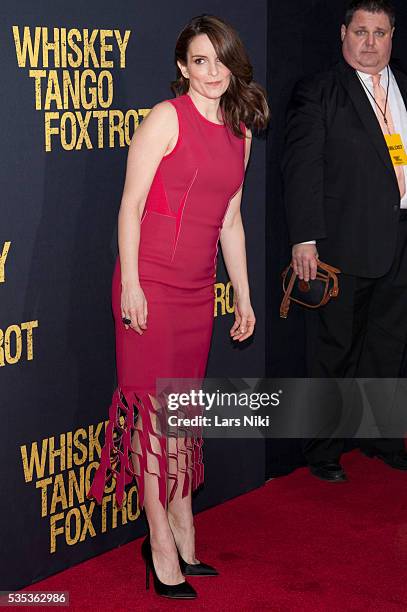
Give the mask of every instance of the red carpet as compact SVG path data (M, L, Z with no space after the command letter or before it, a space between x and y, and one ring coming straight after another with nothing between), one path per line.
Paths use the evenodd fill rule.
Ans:
M69 590L72 610L93 609L99 611L215 610L220 611L270 610L274 612L407 612L407 474L390 469L376 459L367 459L355 450L342 459L351 480L347 483L333 484L315 480L304 467L291 475L268 483L263 487L196 516L198 558L214 565L222 572L220 577L190 579L200 595L198 599L188 603L166 600L155 595L154 591L146 592L144 584L144 568L141 561L139 540L81 564L34 585L27 590Z

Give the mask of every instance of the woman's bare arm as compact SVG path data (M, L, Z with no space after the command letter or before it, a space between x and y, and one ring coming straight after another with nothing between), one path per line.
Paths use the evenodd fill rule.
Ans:
M175 108L168 102L162 102L154 107L136 130L130 143L127 161L126 175L118 220L118 237L121 272L122 294L122 316L132 320L131 327L140 334L146 328L147 310L147 303L139 281L138 268L138 256L140 233L140 223L148 194L158 166L164 155L170 152L175 146L178 136L178 122Z
M241 341L247 338L253 333L255 322L255 318L250 302L249 284L247 270L245 243L245 235L240 210L243 185L238 193L234 196L229 205L227 213L225 217L220 236L220 240L224 259L228 274L234 288L235 300L235 323L231 330L231 334L232 338ZM247 129L247 136L245 154L245 168L249 160L251 145L251 132Z

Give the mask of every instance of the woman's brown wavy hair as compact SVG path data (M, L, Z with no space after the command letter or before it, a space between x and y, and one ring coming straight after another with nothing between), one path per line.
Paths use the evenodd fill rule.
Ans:
M220 60L232 73L228 89L221 97L220 105L226 123L236 136L243 137L240 122L244 123L249 129L259 131L266 128L269 118L269 111L266 92L262 86L253 81L253 70L246 50L237 32L228 24L216 16L206 14L193 18L184 28L178 37L175 49L175 61L177 69L177 79L171 83L171 87L176 96L186 94L189 89L189 80L183 76L177 62L187 66L187 52L191 41L196 35L206 34L210 40Z

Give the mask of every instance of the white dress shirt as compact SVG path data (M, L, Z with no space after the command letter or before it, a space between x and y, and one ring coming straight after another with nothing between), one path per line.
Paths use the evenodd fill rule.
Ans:
M401 94L395 78L390 68L388 72L386 67L377 74L381 74L380 84L387 92L388 74L390 79L388 103L393 121L395 133L400 134L405 148L407 145L407 111ZM357 71L358 74L365 84L373 96L373 82L370 74ZM363 88L370 101L372 106L376 114L376 105L373 98L367 92L365 88ZM401 208L407 208L407 192L402 199L400 204ZM407 167L405 164L403 167L406 183L407 185Z
M388 103L393 121L395 133L400 134L405 148L407 147L407 113L403 98L401 94L395 78L390 68L387 73L387 66L377 73L381 75L380 84L387 92L388 74L390 79ZM361 84L376 114L376 110L376 106L373 95L373 83L371 75L360 71L356 71L359 76L372 95L370 96L363 85ZM401 208L407 208L407 191L400 203ZM403 166L406 183L407 186L407 165ZM316 244L316 240L310 240L300 244Z

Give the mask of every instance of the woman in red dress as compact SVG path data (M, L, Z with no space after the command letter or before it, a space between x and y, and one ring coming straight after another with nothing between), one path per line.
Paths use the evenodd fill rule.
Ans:
M218 571L196 559L191 494L203 481L202 438L198 435L172 438L159 434L160 402L156 390L156 380L160 378L200 380L204 377L213 326L214 287L218 245L220 241L225 262L234 290L235 321L230 333L233 340L242 342L254 333L255 318L250 299L247 274L244 233L240 211L243 181L251 143L251 128L262 129L267 123L268 109L264 90L252 80L252 69L245 50L237 34L228 24L213 16L203 15L192 20L180 34L176 46L177 80L172 84L177 98L157 103L135 133L129 147L126 176L118 223L119 252L112 282L112 306L115 320L118 385L113 397L101 460L88 494L100 503L106 483L115 477L117 504L122 505L127 484L136 479L140 507L144 507L149 525L149 534L142 546L148 576L151 568L156 592L174 598L195 598L197 593L182 575L216 575Z

